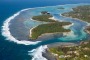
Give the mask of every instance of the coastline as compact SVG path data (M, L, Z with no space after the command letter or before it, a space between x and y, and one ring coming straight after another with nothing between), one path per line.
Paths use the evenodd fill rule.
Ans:
M72 25L73 27L74 23L69 24L71 25L67 25L61 26L65 29L69 29Z
M87 23L89 22L87 22L77 18L70 17L64 16L61 14L59 15L63 17L70 18L81 21Z
M50 17L49 19L57 21L58 20L54 18L56 17Z
M82 54L80 54L82 52L82 48L85 52L84 52L84 57L86 58L85 55L87 55L88 58L90 55L88 55L88 53L86 53L88 51L89 52L90 51L90 48L89 48L90 46L89 45L90 45L90 40L87 40L87 41L82 41L78 43L75 43L75 42L74 43L71 43L71 42L70 43L69 42L68 43L65 42L65 43L63 42L63 43L58 42L58 43L52 43L53 44L47 45L48 48L46 49L46 52L44 54L46 54L46 55L43 55L46 58L50 60L56 60L58 59L57 56L60 56L58 55L59 53L57 52L56 53L53 53L55 51L51 52L49 49L49 48L54 48L54 49L57 48L57 50L56 51L59 51L58 48L62 47L61 48L69 48L69 50L67 50L67 53L69 52L74 52L74 54L76 54L76 56L78 56L77 53L75 53L77 51L80 49L80 51L78 52L78 54L80 54L80 56L82 56ZM65 50L63 51L66 55L63 55L63 56L67 56L68 57L68 55L65 53ZM70 54L68 54L72 56L73 55L73 53ZM49 58L53 58L53 59L49 59ZM50 54L51 56L49 56ZM46 55L48 55L46 56ZM75 48L75 49L74 48ZM71 50L72 49L72 50ZM73 49L74 49L74 50ZM58 54L57 54L58 53ZM61 55L62 56L62 55ZM62 57L63 58L63 57ZM73 57L72 57L73 58ZM78 58L79 58L79 57ZM55 59L54 59L55 58Z
M77 46L81 43L79 43L67 42L56 42L55 44L53 43L48 45L47 47L49 48L61 46L64 47L70 47Z
M31 18L30 19L30 20L38 22L39 22L43 23L41 24L48 23L50 22L38 21Z
M59 15L65 17L70 18L81 21L81 22L85 22L87 25L86 27L85 25L84 31L90 34L90 32L85 29L89 26L90 26L90 23L87 22L79 19L77 18L75 18L64 16L61 14ZM72 25L74 25L73 23ZM66 28L66 27L65 26L65 28Z
M57 60L57 58L52 54L54 53L51 53L48 49L50 48L61 47L59 46L64 47L72 47L77 46L81 43L75 43L67 42L63 42L59 43L61 42L55 42L57 43L48 44L47 47L48 47L45 52L43 52L42 56L48 59L49 60Z
M29 37L32 37L32 30L38 26L36 26L32 28L31 27Z

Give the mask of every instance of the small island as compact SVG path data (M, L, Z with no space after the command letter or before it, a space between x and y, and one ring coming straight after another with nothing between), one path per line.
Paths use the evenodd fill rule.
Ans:
M72 24L69 22L60 22L56 20L52 19L49 19L53 17L51 14L46 11L41 12L41 15L37 16L33 16L32 19L37 21L46 22L50 22L46 24L42 24L36 27L29 31L31 32L30 35L31 40L32 39L36 39L43 34L48 33L59 33L66 32L70 32L70 29L65 29L61 26L68 25Z
M46 11L42 11L41 14L42 15L34 16L32 18L33 20L46 22L57 22L55 20L51 19L49 19L53 17L51 14Z
M46 11L42 11L41 14L47 14L45 15L49 14L50 14L50 13Z
M69 22L53 22L55 23L44 24L40 25L33 29L32 28L32 33L31 37L32 39L36 39L43 34L48 33L54 33L59 32L57 33L61 32L59 33L64 32L70 32L70 29L65 29L61 26L66 25L72 24Z

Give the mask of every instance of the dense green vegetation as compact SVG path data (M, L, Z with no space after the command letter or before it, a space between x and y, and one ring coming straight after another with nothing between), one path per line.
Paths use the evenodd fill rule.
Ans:
M62 32L69 32L70 30L69 29L65 29L61 26L66 25L72 24L69 22L59 22L52 19L48 19L54 16L51 15L51 14L46 11L42 11L41 14L42 15L37 16L33 16L32 19L35 20L45 22L50 22L47 24L42 24L38 26L33 29L32 30L32 35L29 37L32 39L36 39L43 34L47 33L51 33Z
M61 15L68 17L77 18L84 21L89 22L90 22L90 5L85 5L83 6L79 6L75 8L73 8L73 11L64 13Z
M90 41L84 41L86 42L81 42L79 46L75 46L71 47L70 46L68 47L62 46L64 47L60 46L52 48L49 48L48 51L52 53L57 54L57 56L54 56L58 59L56 60L90 60Z
M32 37L30 38L35 39L39 38L37 37L45 33L49 33L60 32L69 32L71 30L62 28L63 25L68 25L72 23L68 22L52 22L54 23L44 24L40 25L33 29L32 32Z
M57 22L54 20L48 18L54 17L52 15L48 14L44 14L37 16L33 16L32 19L34 20L47 22Z

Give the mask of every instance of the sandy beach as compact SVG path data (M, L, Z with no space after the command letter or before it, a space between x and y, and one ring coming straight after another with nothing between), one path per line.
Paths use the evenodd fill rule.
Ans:
M30 37L32 37L32 30L37 27L38 26L31 28L30 31Z
M68 29L75 24L73 23L69 25L67 25L61 26L65 29Z
M58 20L54 18L56 17L50 17L49 19L57 21Z

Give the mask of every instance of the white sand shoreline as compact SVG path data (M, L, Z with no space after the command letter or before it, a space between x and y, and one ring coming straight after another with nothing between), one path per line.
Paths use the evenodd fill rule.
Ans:
M65 29L69 29L72 25L73 27L74 23L69 24L71 25L67 25L61 26Z
M36 26L30 29L30 37L32 37L32 30L38 26Z
M54 18L56 17L50 17L49 19L56 21L58 20Z

